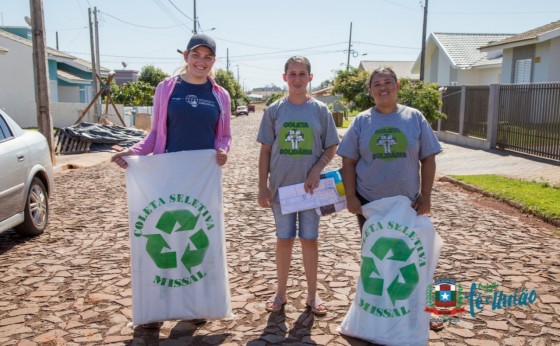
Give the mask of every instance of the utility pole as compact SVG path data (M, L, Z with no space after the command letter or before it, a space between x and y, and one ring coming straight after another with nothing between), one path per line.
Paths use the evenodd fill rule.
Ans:
M423 25L422 43L420 65L420 75L419 80L424 81L425 58L426 33L427 24L428 4L428 0L425 0L424 10Z
M50 150L51 160L53 166L56 162L53 149L52 120L50 112L49 87L48 76L47 57L43 5L42 0L30 0L31 30L32 28L32 46L33 68L35 80L35 94L37 113L37 119L39 132L45 136Z
M237 82L239 85L239 78L240 80L239 75L239 65L235 65L237 66Z
M92 17L92 12L91 8L88 8L89 25L90 37L91 61L92 82L93 84L93 95L97 95L98 91L98 86L96 74L97 69L96 66L96 55L94 35ZM94 106L94 112L97 116L98 112L98 106L97 101Z
M229 68L230 64L229 59L229 48L227 48L226 51L226 70L229 74Z
M194 14L193 19L194 17L194 23L193 34L197 34L197 23L196 6L196 0L193 0L194 6Z
M97 12L98 12L96 7L94 7L94 21L95 43L95 59L96 63L95 67L96 75L100 77L101 76L100 71L100 57L99 40L98 27ZM96 103L96 115L103 115L102 108L102 99L103 98L99 97ZM97 88L99 91L101 87L100 82L96 76L95 82L98 86Z
M352 21L350 24L350 32L348 48L348 52L347 63L346 69L348 72L349 68L350 60L351 49L352 43L351 45L352 35Z

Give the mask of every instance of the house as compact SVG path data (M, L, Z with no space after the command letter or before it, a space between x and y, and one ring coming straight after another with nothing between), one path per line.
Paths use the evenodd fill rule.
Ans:
M263 97L264 98L268 98L273 95L279 93L283 93L284 91L283 89L274 85L268 85L264 87L254 88L251 92L251 94L259 95Z
M453 85L486 85L500 83L501 76L502 55L492 55L478 49L483 46L513 36L513 34L487 34L465 33L431 33L426 43L425 50L424 81L446 86ZM412 69L412 73L420 73L420 55L415 62Z
M361 61L359 65L358 69L366 71L369 74L375 70L380 67L390 67L394 71L398 78L407 78L416 82L419 78L419 72L412 72L412 68L414 64L414 61Z
M35 91L35 82L32 53L32 41L28 38L31 34L31 29L26 27L0 27L0 45L2 49L0 53L0 89L0 107L13 117L22 127L37 127ZM64 127L72 124L93 98L92 70L90 62L84 60L51 48L47 48L47 62L52 122L55 127ZM101 77L107 77L110 70L102 67L100 71Z
M501 84L519 83L554 82L560 81L560 21L556 21L528 31L497 41L488 43L480 48L481 52L485 53L489 56L502 55Z
M123 69L121 70L115 70L115 75L114 79L117 85L122 85L131 82L135 82L138 80L138 76L139 72L136 70L129 70Z

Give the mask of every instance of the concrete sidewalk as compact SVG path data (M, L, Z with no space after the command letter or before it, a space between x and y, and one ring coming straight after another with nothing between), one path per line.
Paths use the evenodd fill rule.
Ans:
M495 149L485 150L473 149L447 143L441 142L444 151L437 156L437 176L458 175L487 174L493 174L532 181L546 181L552 184L560 186L560 162L551 161L520 154L510 151Z

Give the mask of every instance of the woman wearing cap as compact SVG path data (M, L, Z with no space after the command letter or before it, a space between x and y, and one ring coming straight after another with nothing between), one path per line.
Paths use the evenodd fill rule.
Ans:
M231 100L228 92L214 81L210 76L215 60L216 45L213 39L203 34L195 34L191 38L183 55L186 64L178 75L166 79L157 86L154 97L152 129L145 139L139 142L127 150L116 154L112 157L112 161L121 167L126 168L127 164L123 157L130 155L144 155L191 150L216 149L216 158L218 165L223 166L226 162L231 143L230 121L231 115ZM155 322L142 325L145 329L159 329L164 322ZM190 320L194 324L205 323L203 319Z
M152 129L145 139L139 142L127 150L116 154L112 157L112 161L121 167L126 168L127 164L122 156L157 154L187 150L215 149L217 153L216 158L218 165L223 166L226 162L231 143L230 121L231 115L231 100L228 92L214 81L210 76L215 60L216 45L214 40L205 34L195 34L190 39L186 50L183 54L186 64L177 76L170 77L159 83L154 94Z

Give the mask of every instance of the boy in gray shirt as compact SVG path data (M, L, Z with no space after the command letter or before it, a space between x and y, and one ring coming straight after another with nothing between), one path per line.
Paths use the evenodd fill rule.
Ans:
M259 191L258 202L261 207L272 208L275 220L277 240L276 247L277 288L275 296L266 301L266 311L277 312L281 310L287 299L287 283L292 254L292 250L295 238L299 236L302 247L304 268L306 274L308 294L306 304L316 315L324 315L328 312L326 306L316 295L317 283L318 249L317 243L319 223L319 216L313 209L282 215L277 191L279 187L303 182L305 191L311 194L319 184L320 173L328 164L335 154L339 139L333 119L325 104L307 95L307 85L312 79L311 68L308 59L297 56L289 59L286 63L283 78L288 84L288 96L276 101L266 109L260 125L257 141L261 143L259 162Z

